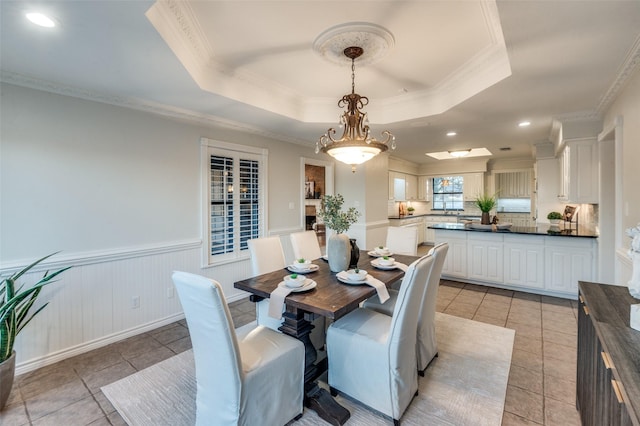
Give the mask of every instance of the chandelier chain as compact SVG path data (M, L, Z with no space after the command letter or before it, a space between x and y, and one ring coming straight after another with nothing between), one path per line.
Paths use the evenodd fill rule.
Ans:
M352 72L352 76L351 74L352 80L352 94L356 93L355 92L355 58L352 58L352 68L351 66Z

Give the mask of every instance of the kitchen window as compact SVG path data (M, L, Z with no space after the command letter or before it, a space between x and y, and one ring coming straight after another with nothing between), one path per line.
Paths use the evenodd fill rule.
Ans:
M215 141L203 138L202 146L203 156L203 173L206 177L204 187L206 188L204 212L205 222L203 228L206 234L203 239L206 243L205 263L209 265L248 257L247 240L263 236L265 220L265 210L266 150Z
M464 210L464 195L463 197L464 180L464 176L442 176L440 177L433 178L432 186L433 190L433 197L432 206L433 210L441 210L445 211L452 210Z

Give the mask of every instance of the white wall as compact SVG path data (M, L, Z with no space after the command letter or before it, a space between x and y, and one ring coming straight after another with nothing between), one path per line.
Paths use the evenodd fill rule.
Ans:
M620 145L616 144L616 183L620 183L621 188L617 188L616 195L621 195L616 201L619 214L615 218L617 225L614 229L616 233L617 270L616 283L625 285L631 276L631 263L626 257L625 251L630 247L630 239L624 234L624 230L640 223L640 174L639 170L640 162L640 70L637 66L636 71L630 78L623 90L606 112L604 122L604 129L616 128L616 118L622 119L622 126L621 133L616 131L615 138L621 141Z
M52 267L75 265L61 280L41 295L51 303L20 336L16 346L19 373L176 319L182 313L177 297L169 297L171 270L181 269L209 276L220 281L228 299L233 300L244 294L233 288L233 282L251 276L247 261L201 269L200 137L267 148L269 152L268 232L286 237L288 233L302 229L300 188L304 178L298 166L301 157L315 157L312 144L307 148L229 129L178 121L148 113L6 84L1 84L2 125L0 131L0 275L4 276L16 268L51 252L62 250L48 265ZM130 299L140 297L140 308L132 309ZM35 280L35 276L28 276L26 282Z

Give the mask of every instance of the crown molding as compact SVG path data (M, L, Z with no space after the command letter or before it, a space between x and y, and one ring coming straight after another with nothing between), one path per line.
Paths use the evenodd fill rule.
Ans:
M55 82L40 79L26 75L2 70L0 74L0 82L66 96L135 110L196 124L233 130L256 135L267 138L299 145L310 146L309 141L277 133L236 121L227 119L213 115L144 100L136 98L105 94Z
M640 66L640 35L635 41L620 69L614 81L602 97L598 105L595 110L598 114L603 115L622 90L625 85L630 78Z

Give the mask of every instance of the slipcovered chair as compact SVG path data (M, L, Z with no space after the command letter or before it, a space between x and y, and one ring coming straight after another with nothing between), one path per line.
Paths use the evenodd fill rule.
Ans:
M304 345L296 339L261 326L241 327L236 331L220 284L214 280L184 272L174 272L172 277L185 313L193 348L197 386L196 403L196 425L283 425L292 420L300 418L303 412L304 364Z
M443 265L448 251L448 243L444 242L437 245L428 252L433 253L434 261L422 299L417 330L417 343L416 347L417 355L417 368L420 375L424 377L424 372L432 360L438 354L435 327L435 317L437 297ZM389 292L390 298L382 305L377 295L370 298L364 302L363 307L369 309L388 315L393 315L395 305L398 298L398 291L390 289Z
M286 264L281 241L279 236L273 236L248 240L247 242L250 255L253 275L255 276L275 271L279 269L283 269L283 276L287 273L284 268L286 268ZM278 331L284 320L271 317L268 313L269 309L269 298L256 302L256 322L275 331ZM319 316L313 320L314 327L309 336L315 348L320 349L324 347L325 343L325 322L324 317Z
M310 260L314 260L320 258L322 254L316 233L313 231L305 231L290 234L290 238L295 258L298 259L302 258Z
M415 226L409 226L405 227L388 227L387 229L386 246L392 253L413 256L417 256L418 236L418 228Z
M285 272L286 263L281 241L279 236L266 237L253 239L247 241L250 256L253 276L256 276L281 269ZM269 303L269 299L265 299L256 303L256 320L259 325L263 325L277 331L282 324L283 320L273 318L268 315Z
M327 344L329 368L328 379L332 394L343 393L393 419L395 424L399 424L399 420L417 392L418 386L416 364L416 341L418 316L423 292L433 263L433 256L425 255L411 264L405 274L395 305L393 315L389 316L369 309L359 308L337 320L327 330Z

